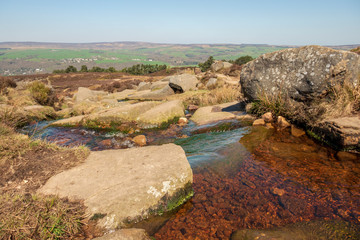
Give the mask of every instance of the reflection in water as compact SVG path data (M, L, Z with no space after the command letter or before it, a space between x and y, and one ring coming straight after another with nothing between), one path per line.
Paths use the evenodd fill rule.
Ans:
M203 143L196 141L194 143L186 142L190 145L189 162L192 156L205 155L209 156L209 161L204 161L204 157L197 157L203 164L197 164L194 170L194 184L195 196L154 235L156 239L211 239L228 239L235 230L243 228L269 228L296 222L318 219L340 219L358 224L360 220L359 158L355 155L349 154L338 154L332 150L318 145L305 136L298 138L292 137L288 131L278 132L274 131L270 132L264 128L253 128L253 132L241 138L241 142L233 143L226 147L216 148L216 154L202 153L202 145L210 149L209 144L221 144L223 138L209 140L205 138ZM188 147L184 145L185 152ZM179 142L181 146L185 142ZM198 152L195 146L199 146Z

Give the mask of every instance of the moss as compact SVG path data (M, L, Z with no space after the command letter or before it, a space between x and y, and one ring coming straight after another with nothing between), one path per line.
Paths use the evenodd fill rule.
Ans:
M192 187L192 182L191 184L190 182L186 184L184 188L180 190L169 199L168 199L166 207L166 211L171 211L182 205L182 204L186 202L194 195L194 191Z
M96 213L89 219L92 220L96 221L96 220L104 218L107 214L97 213Z

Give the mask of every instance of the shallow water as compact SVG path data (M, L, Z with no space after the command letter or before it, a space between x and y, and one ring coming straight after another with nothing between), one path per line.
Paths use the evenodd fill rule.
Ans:
M160 144L172 141L183 147L194 173L194 197L176 212L147 220L135 226L144 228L157 239L229 239L234 232L240 229L266 229L298 222L317 220L341 220L349 223L360 224L360 159L358 155L338 152L322 146L305 136L293 137L288 130L281 131L269 130L263 127L244 127L241 123L233 121L225 121L197 128L192 122L184 128L174 126L167 130L145 131L150 144ZM94 150L131 147L127 141L129 136L81 129L45 127L47 123L40 123L34 136L39 137L65 145L85 144ZM187 135L187 138L179 139L180 135ZM328 233L318 233L325 237Z

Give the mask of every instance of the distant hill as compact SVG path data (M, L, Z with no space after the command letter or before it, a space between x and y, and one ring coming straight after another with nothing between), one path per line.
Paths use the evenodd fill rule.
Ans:
M241 56L249 55L255 58L262 54L296 46L287 46L260 44L170 44L139 42L109 42L87 43L52 43L30 42L2 42L0 45L0 75L15 75L41 73L49 73L56 69L63 69L72 64L79 69L83 64L89 67L98 66L106 68L113 67L118 70L137 64L165 64L173 66L192 66L204 61L210 56L214 56L215 59L220 59L233 60ZM360 45L346 45L342 46L329 46L336 49L349 50L355 48Z

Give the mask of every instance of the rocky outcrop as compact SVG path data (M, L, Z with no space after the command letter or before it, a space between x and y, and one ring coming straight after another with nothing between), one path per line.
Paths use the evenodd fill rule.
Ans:
M191 168L188 162L184 151L181 147L174 144L168 144L160 146L152 146L137 148L118 150L111 150L92 152L83 164L61 173L49 179L45 185L39 189L38 193L45 194L52 194L71 199L80 199L84 201L89 216L98 215L104 215L104 217L97 222L100 226L110 230L124 225L124 223L145 218L152 214L157 214L172 209L185 202L192 194L192 187L193 177Z
M319 46L304 46L306 47L287 49L276 52L265 54L255 60L248 63L243 67L241 74L240 81L244 95L251 101L259 99L262 94L273 95L275 96L280 93L284 93L288 95L290 99L297 101L308 101L320 96L326 92L333 84L343 84L345 80L354 86L358 85L360 70L360 58L357 54L346 51L341 51Z
M196 88L197 83L199 82L195 75L187 74L182 74L180 75L172 76L169 81L169 85L175 92L179 92L182 93L191 90L195 90Z

